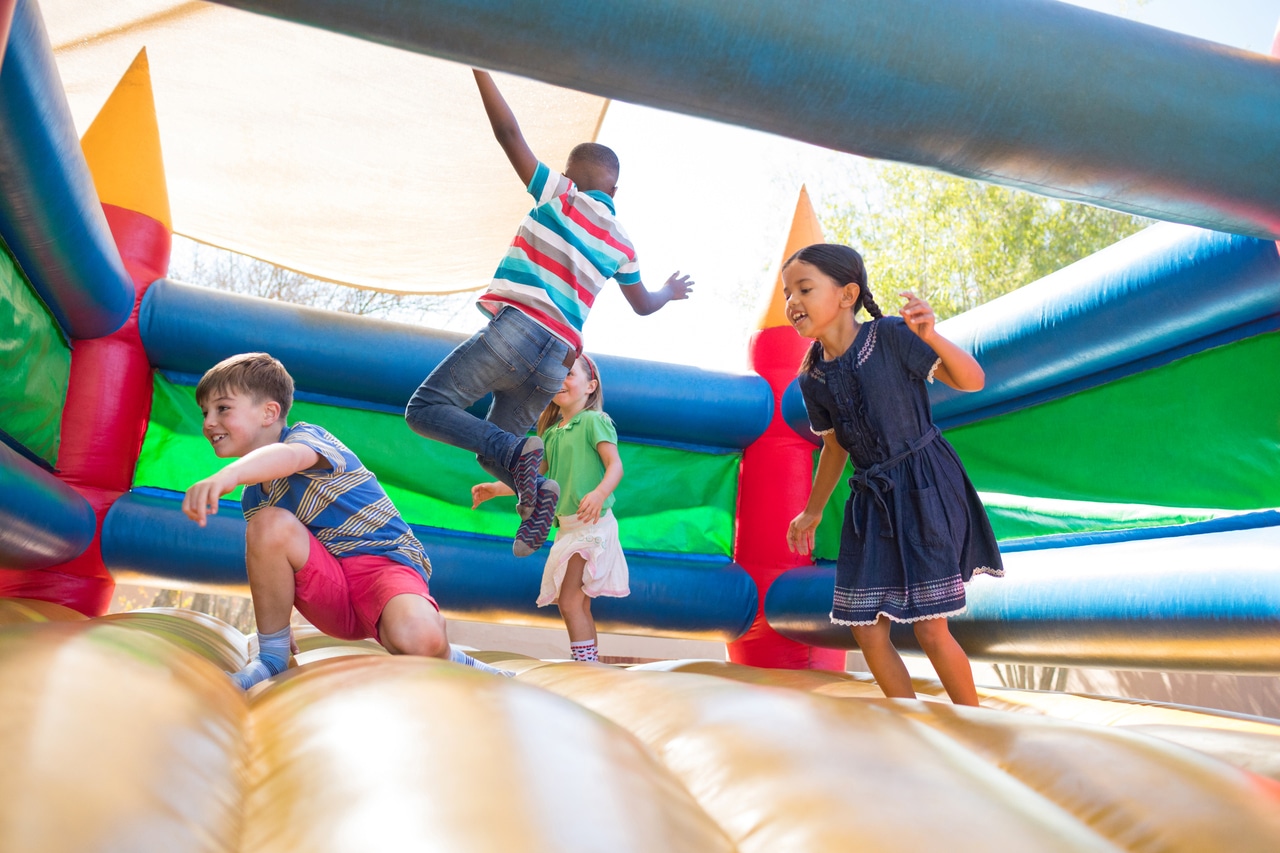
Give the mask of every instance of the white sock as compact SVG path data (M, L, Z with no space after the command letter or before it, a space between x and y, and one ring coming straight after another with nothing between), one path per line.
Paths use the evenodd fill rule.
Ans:
M575 661L594 662L599 660L596 640L588 640L586 641L570 642L571 659Z
M511 671L498 668L482 662L468 655L451 643L449 661L474 668L481 671L506 677L514 677L515 673Z

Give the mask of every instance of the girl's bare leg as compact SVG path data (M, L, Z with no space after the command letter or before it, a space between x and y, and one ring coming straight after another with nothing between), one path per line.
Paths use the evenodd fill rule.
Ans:
M914 624L915 635L923 650L932 664L953 703L960 705L978 706L978 698L970 664L966 654L951 634L945 617L920 621Z
M875 624L868 626L852 626L853 635L861 650L871 672L882 692L889 698L915 698L910 676L899 654L890 641L890 620L886 617L877 619Z
M583 591L583 573L585 569L585 559L578 553L570 558L557 602L571 642L597 641L596 627L590 609L591 598Z

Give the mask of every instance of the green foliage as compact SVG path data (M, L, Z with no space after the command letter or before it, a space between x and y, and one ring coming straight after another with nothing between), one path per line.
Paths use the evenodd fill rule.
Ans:
M891 314L902 301L896 295L909 289L929 301L939 319L951 317L1054 272L1145 227L1147 220L1082 204L1071 203L898 164L877 163L867 170L859 199L829 208L822 224L828 240L857 247L866 262L870 289L885 312Z

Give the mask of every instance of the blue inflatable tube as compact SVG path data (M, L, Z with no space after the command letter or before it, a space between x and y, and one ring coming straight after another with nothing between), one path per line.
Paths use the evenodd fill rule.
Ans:
M91 505L76 491L20 455L8 446L0 443L0 568L17 569L41 569L62 564L80 555L92 541L96 528L96 518Z
M241 587L247 583L244 556L244 522L237 504L225 500L203 530L181 514L180 496L145 488L120 497L109 511L103 525L102 546L104 564L114 573L133 573L182 585ZM631 571L631 596L620 599L599 599L593 603L593 613L601 630L732 641L749 629L758 605L755 584L741 567L726 561L649 554L627 556ZM560 626L561 622L555 608L536 609L543 560L536 558L519 560L512 555L510 541L465 535L415 525L414 530L433 562L431 591L451 617Z
M991 417L1118 379L1217 346L1280 328L1280 255L1274 242L1161 223L1151 227L1036 282L939 324L940 332L976 357L986 371L986 385L980 392L960 393L938 382L929 388L935 422L947 428ZM812 438L797 383L792 383L783 397L783 417L800 434Z
M300 390L348 401L403 411L411 395L433 368L467 336L250 297L160 279L149 288L142 301L139 322L144 348L153 367L197 377L226 356L248 351L268 351L283 362ZM743 449L764 431L772 414L772 393L762 377L716 373L695 368L601 355L597 361L606 386L607 407L624 439L728 450Z
M1280 550L1280 525L1274 524L1204 533L1198 525L1187 525L1183 535L1004 553L1006 578L977 577L967 586L968 610L948 619L951 632L974 661L1108 668L1280 674L1280 579L1275 556ZM856 648L850 628L830 623L835 568L827 566L793 570L776 579L766 598L765 611L769 624L782 635L801 642L838 648ZM910 625L893 625L892 637L898 648L919 650Z
M903 162L1156 218L1271 239L1280 236L1280 65L1271 59L1051 0L896 0L890 4L839 0L653 0L641 4L563 0L219 0L229 5L482 67L498 69L595 94L771 132L842 151Z
M123 325L132 311L136 292L112 237L78 139L37 4L32 0L20 0L14 13L8 46L0 72L0 235L67 336L87 340L111 334Z

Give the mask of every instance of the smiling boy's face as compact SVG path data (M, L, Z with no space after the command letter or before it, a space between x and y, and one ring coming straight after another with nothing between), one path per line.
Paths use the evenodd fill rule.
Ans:
M272 443L278 439L281 425L279 421L280 404L269 400L258 402L243 392L225 389L214 392L210 399L201 401L203 420L203 434L210 442L218 458L233 458L243 456L255 449Z

